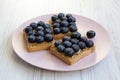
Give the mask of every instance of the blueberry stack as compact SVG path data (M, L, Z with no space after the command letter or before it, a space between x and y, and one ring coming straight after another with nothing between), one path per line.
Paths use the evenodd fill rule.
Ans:
M27 39L29 43L41 43L45 41L46 42L51 42L53 39L53 34L52 36L53 30L52 32L51 28L49 24L45 24L43 21L39 21L38 23L33 22L28 26L26 27L24 31L25 31Z
M62 53L66 56L71 57L78 52L81 51L85 50L86 48L90 48L94 46L94 42L91 40L87 38L91 38L95 37L95 32L91 30L86 33L87 37L83 36L80 36L82 35L78 32L72 32L71 36L64 36L62 40L59 40L54 43L55 48L56 46L57 51L61 53L62 55Z
M74 17L70 14L66 14L66 15L62 13L57 14L59 15L54 15L51 17L52 23L53 24L51 24L53 29L53 33L57 35L61 33L64 34L69 32L73 32L77 31L76 22L75 24L76 20L75 17Z

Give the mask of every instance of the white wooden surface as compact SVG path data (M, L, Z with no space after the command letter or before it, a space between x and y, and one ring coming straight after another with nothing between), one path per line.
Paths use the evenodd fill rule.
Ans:
M120 0L0 0L0 80L120 80L120 31ZM25 21L37 16L50 13L58 13L60 12L73 13L88 17L94 20L95 20L101 24L106 28L110 35L112 40L112 47L108 54L106 58L96 65L87 69L81 70L82 71L64 72L57 72L40 69L30 65L20 59L13 51L11 43L11 38L13 33L18 26Z

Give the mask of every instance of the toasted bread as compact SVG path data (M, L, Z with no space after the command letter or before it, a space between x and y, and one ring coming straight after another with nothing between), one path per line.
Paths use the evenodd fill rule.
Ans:
M37 43L30 43L27 38L27 33L26 35L25 31L23 31L23 34L25 38L27 47L27 50L30 52L44 50L48 50L50 48L52 41L50 42Z
M91 47L92 48L86 48L80 51L80 50L77 52L71 57L66 56L62 53L58 52L55 46L54 45L53 43L50 48L51 53L59 58L69 65L71 65L75 63L82 58L90 54L95 50L95 46Z

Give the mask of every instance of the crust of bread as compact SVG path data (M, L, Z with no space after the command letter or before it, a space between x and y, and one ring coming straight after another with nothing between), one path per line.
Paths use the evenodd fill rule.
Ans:
M68 33L64 33L63 35L63 33L57 34L53 34L55 40L57 40L61 39L65 36L70 36L71 34L70 30ZM52 20L49 20L49 23L53 31L52 24Z
M55 46L54 45L53 43L50 48L51 53L59 58L69 65L71 65L75 63L82 58L83 58L88 55L92 53L95 49L95 46L94 46L90 48L86 48L80 51L79 49L79 51L75 53L76 54L71 57L66 56L62 53L58 52Z
M52 41L50 42L37 43L29 43L27 37L27 33L26 35L25 31L23 31L23 35L24 35L27 47L28 52L40 51L41 50L46 50L50 49L50 48Z

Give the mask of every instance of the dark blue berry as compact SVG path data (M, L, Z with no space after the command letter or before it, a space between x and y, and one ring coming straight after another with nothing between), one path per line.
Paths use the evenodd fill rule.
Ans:
M75 25L71 25L69 28L71 32L73 32L77 31L77 27Z
M53 35L51 34L46 34L45 37L44 37L46 42L49 42L53 40Z
M53 30L54 34L59 34L61 32L60 29L61 28L54 28Z
M41 26L38 26L36 29L36 31L43 31L45 29Z
M26 34L30 35L34 35L35 33L35 32L31 30L32 31L30 31Z
M60 24L58 23L53 23L53 28L59 28L60 26Z
M61 20L63 21L67 21L67 17L62 17Z
M53 22L55 23L60 23L61 21L62 20L58 19Z
M93 30L89 30L91 31L88 31L86 35L87 35L88 38L94 38L96 34Z
M36 42L39 43L45 42L44 41L44 37L42 36L37 36L36 38Z
M52 34L53 33L51 29L50 28L46 28L44 31L45 34L49 34L47 33Z
M31 26L27 26L25 29L26 34L27 33L32 30L32 27Z
M63 21L59 24L62 26L67 27L69 25L68 21Z
M66 16L67 18L72 17L72 14L66 14Z
M35 41L35 36L34 35L30 35L29 37L28 35L28 40L30 43L34 43Z
M65 41L70 41L71 37L69 36L64 36L62 40Z
M73 38L70 40L72 44L76 44L80 41L78 39L74 38Z
M37 24L34 22L33 21L30 25L32 28L33 29L37 28Z
M31 35L37 36L37 35L36 31L32 31L28 32L29 37Z
M42 27L46 28L50 28L50 25L48 24L46 24Z
M80 37L80 41L86 42L87 40L88 39L84 36L82 37Z
M44 36L44 32L42 31L37 31L36 34L38 36Z
M42 21L40 21L36 24L39 26L44 26L46 24Z
M58 52L63 52L65 48L63 45L58 45L57 48Z
M81 36L82 35L78 32L73 32L71 35L72 38L77 38L78 40Z
M86 42L86 46L89 48L94 46L94 42L91 40L87 40Z
M70 57L72 57L74 54L74 50L71 48L65 48L64 51L64 55Z
M73 44L69 41L64 41L63 44L65 47L71 47L72 45Z
M63 13L59 13L58 16L60 18L64 17L64 14Z
M71 22L70 21L69 26L74 25L76 28L76 23L75 22Z
M53 22L54 21L58 19L58 16L57 15L53 15L51 18Z
M86 46L85 42L79 42L78 44L80 48L80 49L84 49Z
M62 41L58 40L57 42L56 40L54 44L55 46L56 47L61 44L62 44Z
M76 22L76 19L73 17L69 17L68 20L70 22Z
M69 31L68 27L61 27L61 33L67 33Z
M79 51L79 46L77 44L73 44L71 48L76 52Z

